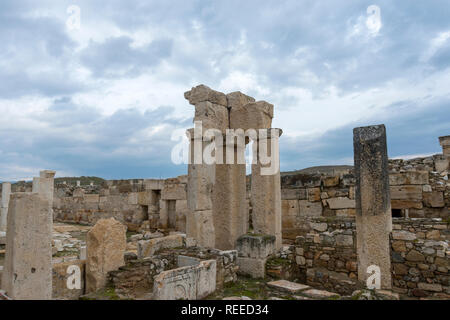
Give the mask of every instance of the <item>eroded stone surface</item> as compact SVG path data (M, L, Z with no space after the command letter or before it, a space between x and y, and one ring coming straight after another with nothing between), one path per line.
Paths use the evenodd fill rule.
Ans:
M100 219L92 229L87 233L87 251L86 274L86 292L88 293L96 291L105 286L107 278L107 273L117 269L125 264L124 255L126 248L126 227L122 224L113 218L108 219Z

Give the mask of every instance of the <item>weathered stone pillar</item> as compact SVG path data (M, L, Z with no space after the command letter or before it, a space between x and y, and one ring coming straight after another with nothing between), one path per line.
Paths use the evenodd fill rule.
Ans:
M439 141L441 146L442 146L444 156L450 158L450 136L441 136L443 137L439 137Z
M213 193L213 210L215 234L215 247L221 250L230 250L235 248L236 240L248 231L248 211L246 199L246 176L245 153L245 138L242 134L243 143L239 144L234 141L228 141L224 138L223 164L216 164L215 171L215 181ZM233 159L233 163L227 164L226 157L229 152L228 159Z
M189 211L186 217L186 233L187 237L196 239L199 246L215 248L215 234L212 207L212 192L215 179L215 166L204 163L202 157L204 149L209 142L205 142L202 135L198 136L194 136L194 129L189 129L187 134L190 139L189 163L188 168L187 201Z
M113 218L107 219L100 219L88 233L86 241L87 247L86 274L86 293L94 292L106 285L107 279L107 273L117 269L125 264L124 255L126 248L126 227L118 221Z
M252 164L251 193L253 230L257 234L273 235L276 239L275 245L276 249L280 249L282 244L281 221L282 217L281 210L281 185L279 165L279 154L278 139L282 132L280 129L267 129L267 135L262 133L260 129L258 133L258 141L254 141L257 145L257 160L256 164ZM268 165L261 162L261 155L268 157L272 159ZM261 150L264 143L267 147L267 150ZM272 137L276 137L274 142ZM275 170L268 169L272 167Z
M370 274L367 273L367 268L372 265L379 266L381 273L381 287L386 290L391 288L390 244L389 235L392 230L392 223L389 182L386 130L384 124L375 126L354 128L354 159L356 183L356 221L358 265L358 279L365 283Z
M40 172L40 177L36 178L37 177L33 178L32 191L40 194L40 196L48 201L49 205L49 215L53 220L53 207L54 185L54 181L55 171L48 170L44 170Z
M5 181L2 185L2 198L1 202L0 231L1 231L5 232L7 227L7 219L9 203L11 191L11 183Z
M35 193L15 193L11 195L9 206L9 214L7 222L7 236L5 262L2 280L2 289L6 291L7 295L14 299L21 300L52 299L52 221L49 217L48 212L49 203L48 200Z

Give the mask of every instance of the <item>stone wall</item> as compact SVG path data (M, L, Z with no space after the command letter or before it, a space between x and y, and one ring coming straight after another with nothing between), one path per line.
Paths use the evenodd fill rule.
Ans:
M129 231L135 231L140 228L147 229L154 229L162 227L185 232L185 216L187 211L186 198L186 176L164 180L150 179L114 180L107 181L101 186L83 186L77 187L70 185L58 184L55 189L54 208L54 220L62 222L72 222L91 225L95 224L99 219L113 217L127 226Z
M402 294L419 297L445 294L450 295L450 252L448 248L450 241L450 231L449 222L439 218L393 218L393 231L391 235L391 254L393 290ZM305 227L295 241L295 262L298 267L300 280L315 287L320 287L343 294L349 294L361 286L357 279L356 228L354 220L350 217L344 218L333 218L319 217L304 220Z
M315 172L311 170L292 173L283 173L281 177L282 187L282 230L284 239L293 241L295 237L304 233L305 221L310 217L355 217L355 179L352 167L326 170L318 168ZM446 219L450 217L449 209L450 205L450 184L448 180L448 160L441 155L436 155L431 157L408 160L389 160L390 173L389 177L391 197L392 212L394 217L410 217L414 218L429 217L440 217Z

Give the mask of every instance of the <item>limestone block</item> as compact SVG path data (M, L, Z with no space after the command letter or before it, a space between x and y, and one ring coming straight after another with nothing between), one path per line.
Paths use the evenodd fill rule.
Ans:
M238 110L249 103L254 102L256 102L254 98L237 91L238 92L233 92L226 95L228 103L228 108Z
M151 190L148 190L144 191L138 192L138 204L144 206L148 206L152 205L152 201L153 195Z
M145 190L149 191L150 190L160 190L163 188L164 184L164 180L158 179L144 179L144 186Z
M266 258L275 253L275 244L276 240L275 236L269 235L254 235L246 234L238 238L236 242L236 248L239 257L245 257L258 259L262 259Z
M450 169L449 165L450 161L449 159L445 159L446 158L442 159L436 159L435 162L435 168L437 172L441 173L446 171Z
M443 192L439 192L435 191L436 192L424 192L423 195L423 201L425 205L425 206L435 208L440 208L445 206L444 196Z
M417 238L416 234L406 231L399 230L395 230L393 231L392 232L392 236L394 240L398 240L411 241L415 240Z
M189 212L189 210L187 206L187 200L176 200L176 230L181 232L186 233L186 217Z
M126 248L126 227L118 221L113 218L103 219L98 220L94 227L88 232L86 241L87 245L86 280L86 293L94 292L105 286L107 279L107 273L117 269L125 264L124 255Z
M201 260L198 258L187 256L182 255L178 255L177 258L177 266L178 268L182 267L191 266L196 266L200 264Z
M245 131L249 129L260 129L271 128L273 115L273 105L268 103L264 101L260 101L256 102L252 102L240 107L235 107L230 110L230 129L242 129Z
M184 239L187 237L183 234L174 234L176 235L171 235L164 237L157 238L149 240L142 240L138 241L138 258L141 259L155 254L158 250L170 248L176 248L184 246Z
M53 299L75 300L79 299L80 296L84 294L85 282L85 261L79 260L75 260L71 261L55 264L53 264L52 275L52 295ZM74 283L69 281L76 276L73 271L69 270L72 273L68 273L68 268L71 266L75 266L79 268L80 272L80 290L74 287L70 288L67 286L68 281L72 284Z
M208 129L217 129L224 133L228 127L228 111L227 107L206 101L197 103L195 107L195 114L194 121L201 121L202 123L203 133Z
M409 172L395 173L390 173L389 176L389 183L391 186L408 185L421 185L428 184L429 182L429 172L427 171L407 171Z
M84 201L87 203L99 203L99 194L84 194L83 197Z
M333 187L338 186L340 181L339 176L332 176L328 177L324 177L322 181L323 181L323 186L326 187Z
M400 186L392 186L390 187L390 191L391 199L396 200L404 200L421 201L423 197L422 194L422 186L418 185L404 185Z
M199 211L189 212L186 218L186 233L187 237L195 239L200 247L211 248L215 248L215 237L213 217L212 210L206 210L204 211Z
M217 164L215 170L215 183L212 196L213 202L213 216L215 235L215 248L222 250L230 250L235 248L235 244L237 239L248 231L248 210L246 198L246 169L245 164Z
M52 220L49 214L49 201L36 193L13 193L10 198L7 230L6 249L3 274L2 275L2 289L6 291L7 295L13 299L18 300L46 300L52 298L52 248L51 244L52 230Z
M267 283L268 286L274 289L281 291L287 292L293 294L294 294L307 289L311 289L309 288L311 287L303 284L292 282L284 280L279 280L275 281L272 281Z
M389 186L389 178L386 135L386 130L384 125L355 128L353 132L354 142L354 157L356 184L356 219L358 266L358 280L365 282L368 276L367 268L372 265L377 265L381 272L381 289L390 289L392 285L391 276L391 263L389 234L392 230L391 200Z
M264 278L265 276L265 271L266 259L258 259L241 257L237 257L237 264L239 268L238 273L238 274L246 276L249 276L253 278Z
M186 185L184 184L165 184L164 187L161 192L161 199L164 200L186 200Z
M138 193L136 192L132 192L128 194L128 204L131 205L138 205Z
M310 202L307 200L299 200L299 210L300 216L312 216L317 217L322 215L323 208L321 202Z
M292 189L282 188L281 191L281 199L284 200L307 200L307 196L306 191L304 188L298 189Z
M197 286L196 299L202 299L213 293L216 289L217 264L216 260L206 260L208 261L203 261L196 267L197 279Z
M308 188L307 190L308 196L308 200L311 202L316 202L321 200L321 192L320 188Z
M161 273L154 277L153 299L158 300L195 300L202 299L214 292L216 288L216 275L217 271L216 260L209 260L205 261L201 261L198 266L188 266L161 272Z
M293 216L295 217L299 215L299 207L298 200L282 200L282 211L283 217L286 216Z
M442 136L444 137L439 137L439 141L441 146L442 146L443 151L443 155L446 157L450 157L450 136Z
M423 203L422 201L402 200L391 200L391 205L392 209L409 209L413 208L414 209L422 209L423 207Z
M5 182L2 185L2 196L0 210L0 231L6 231L7 225L7 219L9 203L10 199L11 189L11 183Z
M339 246L345 246L352 247L354 242L353 241L353 236L349 235L339 234L335 236L336 241L336 245Z
M208 101L222 106L227 107L228 106L227 97L225 94L211 89L203 84L198 86L194 87L189 91L184 93L184 97L188 100L190 104L195 105L199 103Z
M355 200L352 200L346 197L338 197L336 198L331 198L326 200L330 208L330 209L334 210L341 209L351 209L356 207L356 205Z

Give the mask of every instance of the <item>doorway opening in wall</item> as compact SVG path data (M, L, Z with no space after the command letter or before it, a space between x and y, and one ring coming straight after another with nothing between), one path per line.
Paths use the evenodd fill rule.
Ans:
M402 210L403 209L392 209L392 217L395 218L399 218L403 217Z

